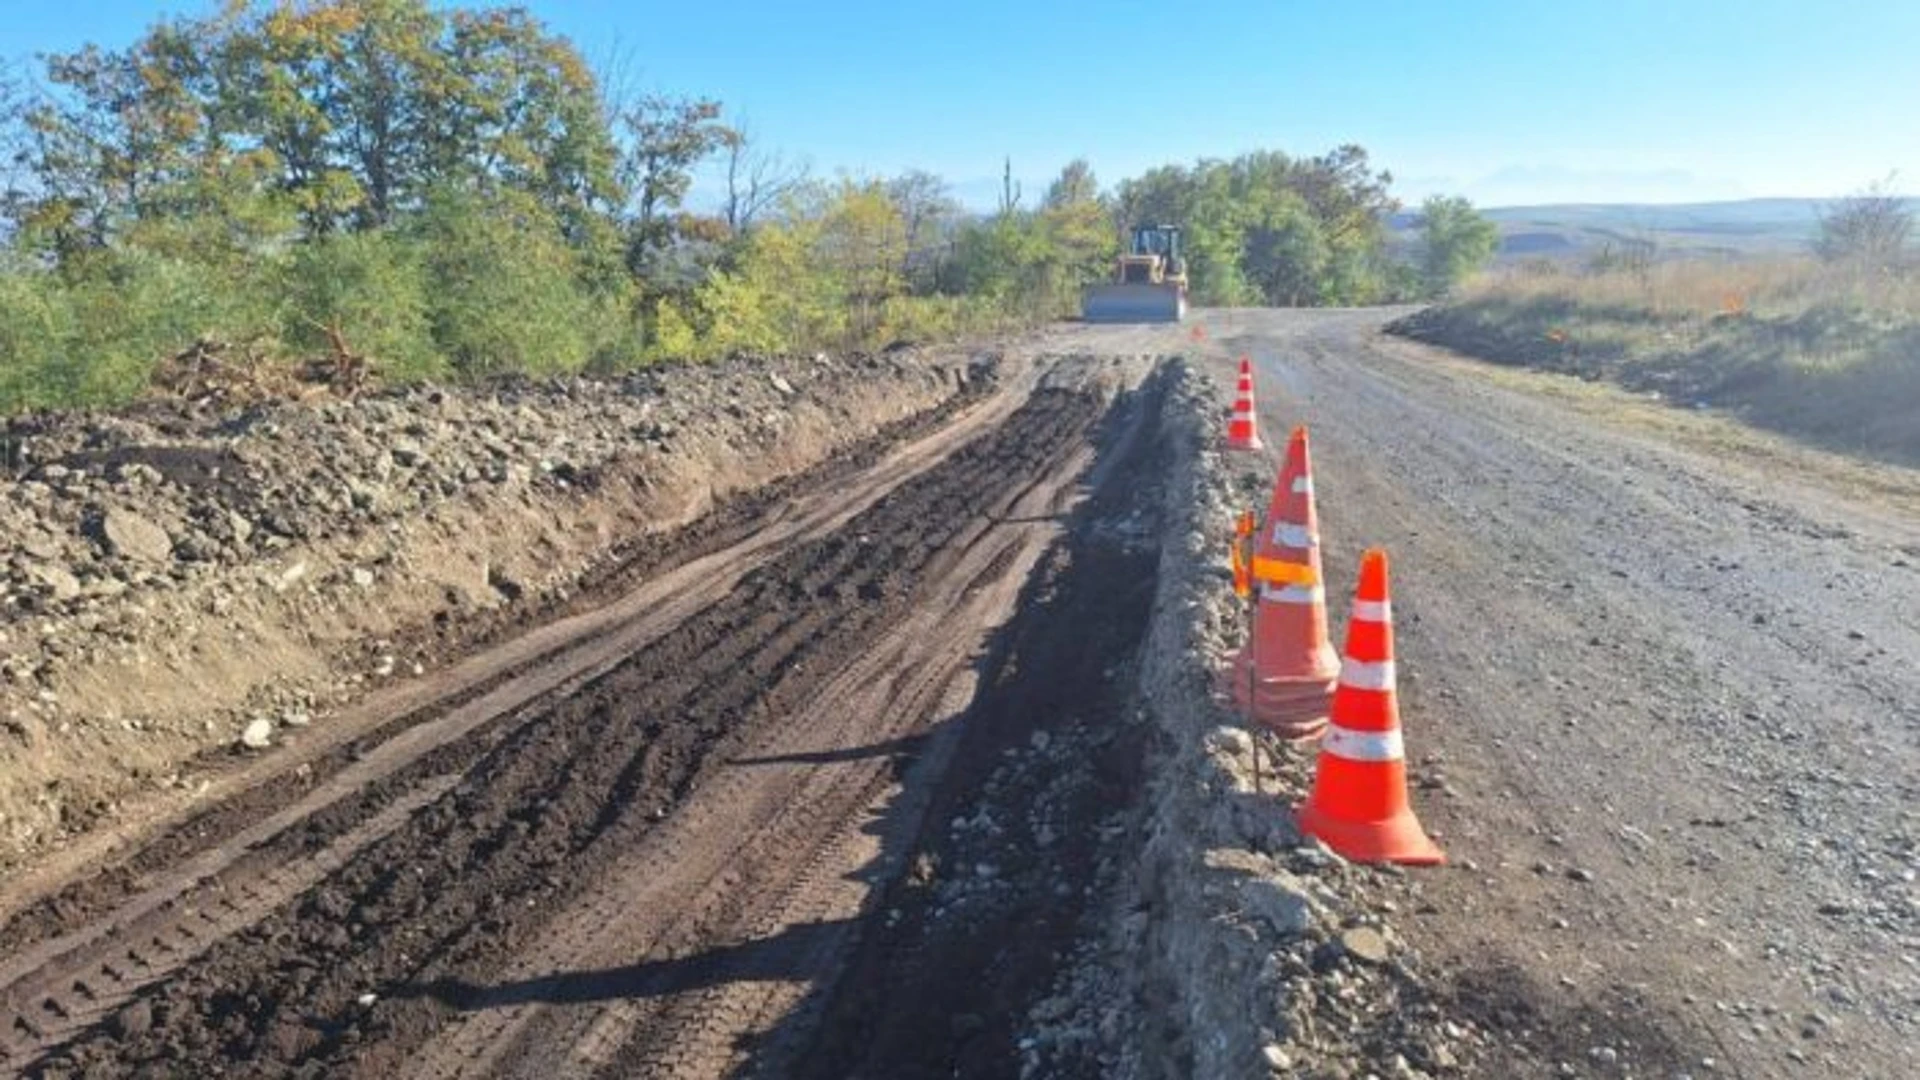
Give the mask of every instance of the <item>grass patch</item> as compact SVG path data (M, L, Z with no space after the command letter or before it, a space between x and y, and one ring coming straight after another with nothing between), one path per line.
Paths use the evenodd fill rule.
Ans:
M1685 407L1710 406L1727 410L1749 423L1833 448L1908 464L1920 464L1920 279L1911 273L1846 274L1803 259L1746 262L1680 262L1606 273L1536 270L1488 278L1452 301L1397 320L1389 331L1491 361L1609 381Z

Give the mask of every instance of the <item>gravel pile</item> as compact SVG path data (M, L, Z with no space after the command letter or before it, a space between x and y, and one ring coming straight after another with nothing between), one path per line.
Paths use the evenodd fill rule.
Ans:
M711 366L663 368L623 377L501 382L477 389L407 388L353 401L279 402L232 413L165 401L125 412L18 418L0 425L0 443L14 446L12 477L0 481L0 534L12 539L0 568L0 624L42 614L70 614L136 587L165 588L301 544L376 530L396 521L434 516L440 506L462 498L512 499L593 486L610 463L645 451L672 455L691 429L719 421L736 431L744 454L780 441L796 402L831 402L850 380L899 381L923 376L926 365L900 357L739 359Z

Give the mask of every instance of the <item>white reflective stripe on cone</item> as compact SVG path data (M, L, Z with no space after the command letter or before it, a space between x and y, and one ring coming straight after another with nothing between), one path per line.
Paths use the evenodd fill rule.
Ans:
M1357 621L1384 623L1391 622L1391 601L1355 600L1352 612L1352 618Z
M1341 684L1357 689L1375 691L1387 691L1395 688L1395 665L1391 660L1374 663L1361 662L1350 658L1343 658L1339 680Z
M1312 494L1313 490L1311 478L1307 476L1297 476L1292 480L1291 491L1295 494Z
M1359 731L1334 725L1326 728L1321 747L1322 751L1352 761L1385 762L1402 760L1404 756L1404 743L1401 731L1397 729L1383 732Z
M1324 602L1324 588L1319 586L1307 587L1292 585L1278 588L1262 582L1260 596L1263 601L1276 603L1309 605Z
M1304 526L1281 522L1275 524L1273 531L1273 542L1278 545L1297 549L1315 547L1315 539L1310 531Z

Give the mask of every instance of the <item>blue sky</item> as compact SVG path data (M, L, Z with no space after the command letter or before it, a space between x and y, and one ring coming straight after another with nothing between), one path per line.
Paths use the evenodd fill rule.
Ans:
M1563 201L1673 201L1844 193L1897 171L1904 189L1920 188L1920 1L1784 2L1780 0L1530 0L1370 0L1056 3L973 0L929 6L878 0L736 0L715 4L621 0L529 0L526 4L598 62L617 55L640 87L718 97L766 143L812 163L816 172L891 173L913 166L944 174L971 203L991 202L1003 155L1034 195L1065 160L1085 155L1107 183L1155 164L1271 147L1302 154L1357 141L1395 174L1403 198L1458 191L1487 206ZM203 4L126 0L0 0L0 56L16 58L89 40L123 45L159 13L204 10Z

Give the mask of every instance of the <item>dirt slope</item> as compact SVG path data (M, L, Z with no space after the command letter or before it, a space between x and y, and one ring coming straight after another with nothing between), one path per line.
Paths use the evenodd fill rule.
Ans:
M1310 421L1331 578L1347 583L1362 545L1393 549L1408 744L1423 781L1417 802L1455 860L1448 870L1413 876L1402 926L1446 978L1453 1003L1510 1045L1482 1067L1488 1075L1688 1075L1897 1077L1909 1073L1920 1024L1920 475L1800 450L1715 419L1675 413L1602 388L1488 368L1376 334L1385 314L1232 312L1205 316L1224 353L1251 352L1261 371L1267 432Z

